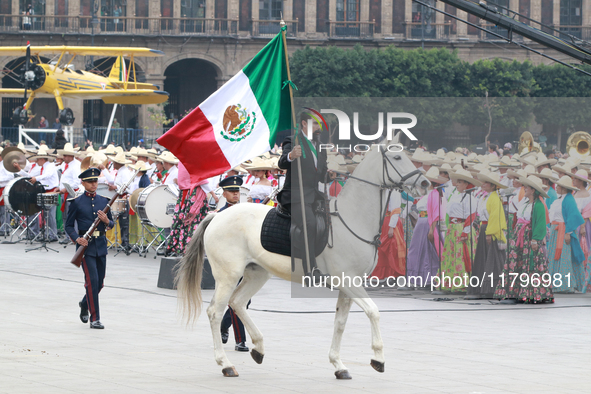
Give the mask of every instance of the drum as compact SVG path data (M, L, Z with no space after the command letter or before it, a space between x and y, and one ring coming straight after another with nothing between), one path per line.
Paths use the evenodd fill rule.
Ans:
M208 199L208 203L211 207L222 208L226 203L226 199L223 195L223 189L219 186L214 192L219 199L219 200L216 206L215 201L212 196ZM240 203L246 203L247 201L249 190L248 188L241 186L240 189Z
M113 196L117 195L115 190L109 190L109 185L100 183L102 184L98 184L96 192L98 194L109 199L110 200Z
M31 215L41 211L41 210L37 205L37 194L45 192L45 189L41 183L37 182L33 184L30 181L31 177L21 177L10 181L4 189L3 194L5 205L6 206L14 211L19 211L26 215Z
M37 194L37 205L42 208L53 207L51 206L56 206L58 205L59 197L59 193L41 193Z
M118 216L123 213L128 209L127 206L127 200L125 199L116 199L112 205L111 206L111 212L113 216Z
M173 216L167 214L169 204L176 204L179 195L166 185L157 185L153 184L145 188L139 195L136 207L138 216L142 222L147 223L159 228L170 228L173 223Z

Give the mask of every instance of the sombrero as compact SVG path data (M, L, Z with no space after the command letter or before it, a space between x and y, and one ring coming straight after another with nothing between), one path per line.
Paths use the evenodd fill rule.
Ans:
M500 182L500 175L497 173L490 172L485 170L476 175L478 179L483 182L487 182L493 184L499 188L504 189L508 187Z
M428 180L434 183L443 184L449 181L447 179L439 176L439 169L436 167L431 167L424 175Z
M559 180L558 175L548 168L544 168L540 173L536 174L537 177L542 178L548 179L554 183Z
M33 155L27 158L31 161L31 160L42 159L46 159L50 161L54 161L56 157L55 155L48 153L44 147L40 147L38 151Z
M489 163L490 167L505 168L515 168L522 167L520 163L516 161L512 161L508 156L504 156L498 161Z
M274 169L273 164L270 160L259 157L254 157L248 165L243 163L243 167L247 169L248 170L254 171L263 170L272 170Z
M572 191L578 191L579 189L573 186L572 179L571 177L564 175L556 182L556 185Z
M469 171L463 169L459 169L456 171L451 173L450 175L451 179L456 180L463 180L470 183L475 186L481 186L482 183L478 180L472 177L472 176Z
M158 159L164 162L166 162L170 164L178 164L179 160L169 151L164 151L158 158Z
M136 162L138 163L128 166L132 169L140 171L139 172L151 170L151 166L141 160L140 160Z
M73 148L73 145L70 143L66 143L63 149L61 149L57 150L58 154L63 155L77 156L80 148Z
M529 175L527 178L523 177L519 178L519 182L523 184L522 185L531 187L538 191L542 197L547 198L549 197L547 193L545 192L543 188L544 186L542 180L538 177L534 175Z
M124 165L126 164L130 164L132 162L126 158L124 153L122 152L118 153L113 157L110 158L110 160L116 163Z
M589 176L587 171L583 169L579 169L573 175L572 173L568 174L566 174L572 178L575 178L582 181L587 182L589 182Z

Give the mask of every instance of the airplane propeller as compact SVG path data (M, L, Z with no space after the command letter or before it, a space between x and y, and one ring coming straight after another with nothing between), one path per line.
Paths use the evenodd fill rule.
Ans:
M21 81L24 87L24 103L23 107L17 107L13 114L13 122L20 124L26 124L28 121L28 108L26 108L28 89L34 90L39 88L45 83L45 71L39 66L31 62L31 55L30 44L28 41L27 44L25 62L21 76Z

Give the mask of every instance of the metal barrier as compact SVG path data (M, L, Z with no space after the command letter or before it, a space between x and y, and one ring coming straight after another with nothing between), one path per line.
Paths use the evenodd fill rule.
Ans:
M40 141L45 140L48 146L51 146L47 138L47 134L56 134L59 129L38 128L32 129L27 129L20 125L18 129L18 143L31 144L39 148ZM65 126L62 130L64 131L64 135L66 139L71 140L73 134L71 126ZM28 133L35 133L39 134L39 142L35 141Z
M93 27L92 16L61 16L37 15L25 18L21 15L0 15L0 32L9 33L21 33L25 31L45 33L78 34L127 34L156 36L167 35L238 35L238 20L232 19L206 18L169 18L97 16ZM26 20L30 22L25 24Z

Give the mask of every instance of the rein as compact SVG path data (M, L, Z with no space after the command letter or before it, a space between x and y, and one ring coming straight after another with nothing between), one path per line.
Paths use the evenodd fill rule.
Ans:
M338 199L335 199L335 211L328 214L338 217L348 231L358 239L367 244L374 246L376 256L378 248L381 244L381 236L382 224L385 219L389 201L394 190L403 191L403 186L405 181L413 176L423 174L417 169L403 176L382 150L382 163L383 167L382 176L383 184L379 184L351 175L347 177L370 185L380 189L380 214L381 218L378 224L378 231L376 236L371 240L364 239L355 232L344 220L337 207ZM394 181L388 172L389 166L395 170L401 181ZM388 190L388 196L385 202L382 190ZM330 225L331 240L333 239L332 222ZM420 177L418 177L413 184L415 186ZM387 179L391 184L386 184ZM334 247L330 243L329 248Z

